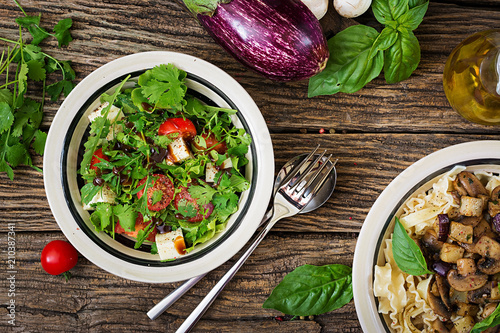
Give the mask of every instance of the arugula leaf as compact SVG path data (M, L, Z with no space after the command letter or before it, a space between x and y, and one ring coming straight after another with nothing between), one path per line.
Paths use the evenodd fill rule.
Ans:
M102 190L102 188L98 186L93 185L92 181L91 183L88 183L81 188L80 193L81 191L82 202L85 204L89 204L98 192Z
M323 266L305 265L298 267L293 271L285 276L278 286L274 289L269 297L264 303L262 307L269 309L275 309L283 313L298 316L302 316L317 315L329 312L339 308L350 302L353 298L352 281L352 269L348 266L337 264Z
M369 82L380 74L383 67L383 52L378 52L374 55L371 54L372 46L377 38L378 32L373 28L362 25L354 25L340 32L328 41L328 45L331 52L331 55L324 70L310 79L308 96L311 97L321 95L334 94L338 92L352 93L358 91Z
M402 31L398 31L398 37L395 43L390 48L385 51L384 56L385 60L384 65L384 73L386 81L391 84L402 81L408 78L418 66L420 59L420 48L419 43L413 32L405 29L406 28L401 28Z
M495 326L500 325L500 306L497 306L496 308L490 315L480 322L476 323L470 333L477 333L482 332L487 329Z
M426 261L420 249L413 239L408 235L404 227L396 216L395 220L395 224L392 241L392 249L394 258L396 263L401 270L411 275L418 276L426 274L435 274L428 270Z

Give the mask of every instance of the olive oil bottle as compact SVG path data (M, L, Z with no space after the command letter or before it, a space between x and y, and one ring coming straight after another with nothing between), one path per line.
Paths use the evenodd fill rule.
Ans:
M451 53L446 63L443 78L444 90L450 104L461 116L470 121L485 125L500 125L500 29L479 32L469 37L459 44Z

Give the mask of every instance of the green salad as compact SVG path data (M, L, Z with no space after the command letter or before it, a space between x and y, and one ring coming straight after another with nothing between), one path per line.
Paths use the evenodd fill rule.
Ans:
M160 260L172 260L193 250L197 244L204 243L224 229L230 216L237 211L240 193L248 189L250 185L240 170L249 162L245 156L252 139L243 129L233 127L230 116L238 111L207 105L188 93L185 81L187 73L169 64L155 67L145 72L135 81L127 77L115 91L113 95L103 94L100 98L101 105L89 115L90 125L90 135L84 144L85 150L79 173L85 184L81 189L81 196L84 209L91 211L90 219L97 232L105 232L114 238L116 234L123 234L135 240L135 249L144 244L151 245L151 253L160 255Z

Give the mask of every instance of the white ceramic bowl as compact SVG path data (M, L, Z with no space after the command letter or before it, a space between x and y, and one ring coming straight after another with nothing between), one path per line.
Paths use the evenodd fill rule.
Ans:
M354 299L357 315L362 327L365 332L390 332L383 316L378 313L378 302L373 294L374 265L383 264L383 258L381 252L383 244L383 240L390 236L394 227L394 216L401 214L403 203L417 191L431 188L432 184L443 174L457 165L466 166L468 171L478 171L482 170L500 173L500 141L477 141L455 145L435 152L423 158L412 165L394 179L381 194L372 207L363 224L355 249L353 267L353 285Z
M250 96L234 79L217 67L201 59L187 55L171 52L146 52L123 57L102 66L80 82L62 104L51 125L47 139L44 160L44 180L47 197L53 214L63 233L81 254L98 266L109 272L128 279L146 282L171 282L183 280L205 273L219 266L236 254L248 241L257 228L265 212L272 190L274 174L274 159L271 138L264 120L257 106ZM189 254L171 262L161 262L158 256L128 247L103 233L96 233L89 219L89 212L82 210L77 172L79 163L78 156L81 152L82 140L89 126L87 115L99 104L98 99L102 93L112 91L129 73L134 77L155 66L170 63L187 72L187 85L190 92L203 101L221 107L235 108L239 111L233 118L234 126L245 128L253 140L246 158L250 161L245 170L246 177L251 183L251 187L240 196L239 211L231 217L224 231L206 243L202 244Z

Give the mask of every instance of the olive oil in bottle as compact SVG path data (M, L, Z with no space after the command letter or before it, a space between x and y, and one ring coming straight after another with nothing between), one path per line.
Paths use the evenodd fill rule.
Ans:
M450 104L461 116L470 121L485 125L500 125L500 29L479 32L467 38L454 49L450 55L445 66L443 78L444 90Z

